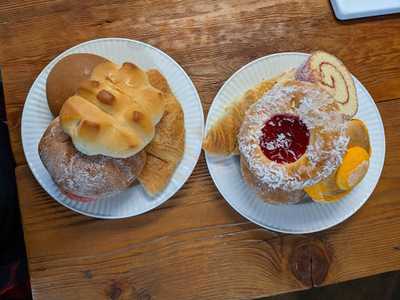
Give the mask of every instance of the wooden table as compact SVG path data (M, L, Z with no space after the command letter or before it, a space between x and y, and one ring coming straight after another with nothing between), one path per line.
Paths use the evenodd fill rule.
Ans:
M2 0L0 4L0 60L5 91L7 112L12 145L17 165L16 171L33 294L38 299L245 299L304 289L348 280L400 268L400 17L393 16L342 23L335 20L328 0L291 0L241 1L237 0L139 1L113 0L97 1ZM163 206L141 216L122 220L96 220L72 212L51 199L33 178L23 155L20 137L21 112L29 87L42 68L60 52L80 42L96 38L114 36L125 37L144 41L162 49L176 59L190 75L199 91L206 114L217 91L228 77L241 66L260 56L282 51L310 51L321 48L339 56L368 89L377 103L385 125L387 149L384 171L378 186L368 202L349 220L334 228L317 234L297 236L273 233L248 222L228 206L213 184L202 156L189 180L179 192Z

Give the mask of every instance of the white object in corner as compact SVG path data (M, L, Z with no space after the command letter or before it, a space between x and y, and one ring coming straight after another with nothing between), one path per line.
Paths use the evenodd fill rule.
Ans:
M341 20L345 20L365 17L391 14L400 12L400 0L330 0L335 14L337 18Z

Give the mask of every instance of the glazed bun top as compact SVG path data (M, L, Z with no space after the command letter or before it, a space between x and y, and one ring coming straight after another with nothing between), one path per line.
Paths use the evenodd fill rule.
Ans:
M147 74L137 66L131 63L125 63L121 66L108 62L97 65L93 70L90 79L82 82L75 95L67 99L62 108L60 114L61 125L65 133L71 137L74 145L81 153L88 155L103 155L116 158L127 158L139 152L150 143L155 134L155 127L165 112L165 95L150 84Z

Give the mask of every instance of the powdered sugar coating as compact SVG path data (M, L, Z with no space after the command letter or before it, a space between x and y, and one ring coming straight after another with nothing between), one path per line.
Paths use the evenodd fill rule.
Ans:
M254 104L248 110L238 136L240 154L245 159L251 172L261 184L266 184L271 189L282 189L288 191L295 191L314 184L330 175L340 164L347 147L349 139L346 134L346 118L344 114L340 113L331 95L314 84L293 81L277 85ZM310 142L304 155L294 163L282 164L269 160L261 151L259 144L263 126L270 118L278 114L292 114L300 117L301 121L305 124L310 132Z
M81 153L75 149L69 136L64 133L60 125L59 118L56 118L49 126L42 138L39 144L39 154L43 163L53 179L63 192L72 194L76 196L97 199L114 195L124 190L132 184L142 169L145 162L146 155L143 151L131 157L123 159L109 157L101 155L88 156Z

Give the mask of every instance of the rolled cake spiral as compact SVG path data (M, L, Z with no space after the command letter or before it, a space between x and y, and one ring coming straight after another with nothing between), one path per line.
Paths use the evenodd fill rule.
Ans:
M290 81L286 83L277 85L260 100L251 106L247 112L238 136L243 175L248 184L256 189L260 197L271 203L294 203L302 200L304 187L310 186L327 177L338 167L347 148L348 138L346 134L346 118L330 94L315 84L306 82ZM252 176L247 176L249 172Z
M322 51L315 51L309 58L302 67L297 70L296 77L297 80L313 82L318 84L321 87L331 93L338 105L341 111L350 117L352 117L356 114L358 107L358 103L355 85L351 74L345 66L339 59L332 55Z

